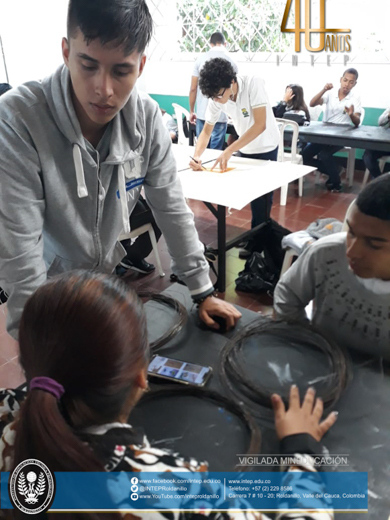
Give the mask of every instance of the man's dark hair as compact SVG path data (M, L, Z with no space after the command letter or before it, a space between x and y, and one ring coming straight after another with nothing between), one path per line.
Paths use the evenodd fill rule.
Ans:
M153 21L145 0L69 0L67 27L68 39L75 37L78 28L83 34L87 44L98 38L102 45L112 42L118 47L123 46L125 55L131 54L134 50L143 53L151 38L153 30Z
M225 43L225 39L224 35L220 32L216 32L212 34L210 40L210 44L215 45L219 44L223 44Z
M347 74L350 74L355 75L357 81L358 77L358 71L354 68L350 68L346 70L343 74L344 77L346 73Z
M369 183L358 196L356 200L356 204L361 213L373 217L390 222L390 174L386 173Z
M0 96L4 94L8 91L12 89L11 85L7 83L0 83Z
M199 87L203 95L208 98L212 98L218 95L223 88L229 88L233 80L237 81L237 76L231 64L228 60L221 58L216 58L207 61L202 68L200 72L199 83Z

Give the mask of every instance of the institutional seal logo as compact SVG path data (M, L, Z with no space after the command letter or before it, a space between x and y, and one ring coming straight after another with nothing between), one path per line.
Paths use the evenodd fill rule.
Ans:
M55 480L54 475L45 464L36 459L28 459L19 464L12 473L9 482L9 495L13 506L24 513L33 515L46 512L50 507L54 499L55 493Z

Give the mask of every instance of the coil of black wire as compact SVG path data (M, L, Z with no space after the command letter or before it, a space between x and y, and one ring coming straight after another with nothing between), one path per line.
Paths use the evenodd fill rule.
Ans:
M143 292L138 292L138 296L142 299L145 299L156 302L173 310L177 313L177 319L173 326L168 329L163 335L156 340L150 343L150 348L153 353L157 352L182 330L187 320L187 311L183 304L182 304L177 300L169 296L161 294L141 291Z
M154 399L158 399L162 397L177 396L192 396L200 399L209 401L237 416L244 424L250 436L250 440L246 454L248 455L260 453L261 441L261 434L260 430L251 414L244 408L234 401L211 389L191 385L185 386L173 385L165 386L164 384L164 388L153 390L144 394L140 401L140 404ZM240 466L239 464L235 466L234 471L251 471L253 468L246 466Z
M260 317L238 333L226 344L221 353L219 370L222 383L224 387L233 398L239 402L243 403L255 414L261 414L258 405L272 409L271 399L272 391L259 382L251 381L243 364L243 352L245 340L255 336L261 338L263 334L276 336L287 344L293 340L305 348L314 349L321 352L327 361L328 372L326 388L316 394L323 399L325 409L332 408L338 400L352 377L351 363L347 354L337 345L328 339L314 327L310 324L306 324L276 320L266 317ZM280 395L287 406L289 389L285 388L285 393Z

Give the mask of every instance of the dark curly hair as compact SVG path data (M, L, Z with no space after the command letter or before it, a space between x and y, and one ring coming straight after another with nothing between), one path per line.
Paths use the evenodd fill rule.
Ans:
M199 87L203 95L208 98L212 98L218 95L221 89L229 88L233 80L237 81L237 76L231 64L228 60L221 58L217 58L206 61L200 72Z

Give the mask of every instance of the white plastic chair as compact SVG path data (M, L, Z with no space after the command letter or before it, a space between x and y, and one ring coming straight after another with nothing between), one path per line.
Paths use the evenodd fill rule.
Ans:
M339 151L348 153L346 172L346 177L348 181L348 185L350 188L353 184L354 173L355 167L355 156L356 152L355 148L345 147ZM361 108L360 124L358 125L361 126L365 116L365 109ZM315 179L316 184L319 184L320 174L319 170L316 173L316 181Z
M120 235L119 240L120 241L128 239L134 239L146 232L148 232L152 246L156 261L158 273L159 273L160 277L164 277L165 275L164 271L163 271L159 255L155 234L153 229L152 224L149 223L132 230L128 233L124 233Z
M382 174L383 174L386 162L390 162L390 156L384 156L379 159L379 168ZM368 181L370 174L370 173L368 169L366 169L365 172L362 184L362 189L364 188Z
M185 135L183 127L183 116L184 118L184 115L189 123L190 117L190 113L183 107L175 103L172 103L175 112L178 129L178 144L181 145L189 145L189 140Z
M289 268L292 265L293 259L300 255L292 248L287 248L285 254L281 271L280 275L280 279L282 276ZM347 221L348 220L351 213L353 207L355 203L355 198L350 204L347 209L344 219L342 229L342 231L346 231L348 230L348 226Z
M276 118L277 123L280 131L280 137L278 151L278 156L277 160L281 162L290 162L294 164L303 164L302 156L297 153L297 145L299 130L299 125L294 121L280 118ZM286 127L291 126L293 131L291 146L291 152L284 152L284 132ZM287 200L288 184L281 187L280 205L285 207ZM299 190L299 196L302 197L303 191L303 177L300 177L298 181Z

